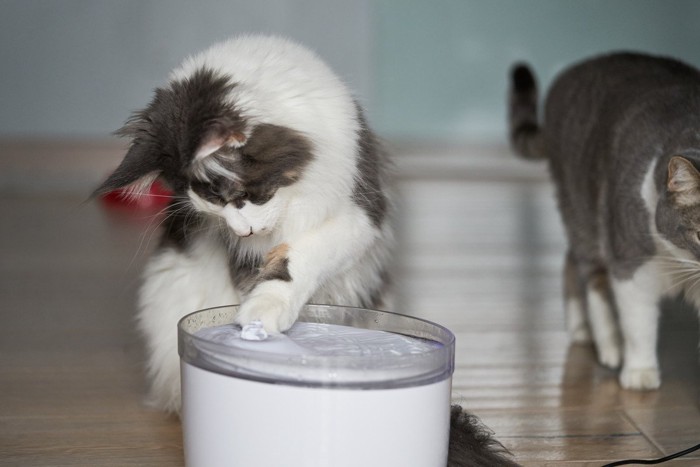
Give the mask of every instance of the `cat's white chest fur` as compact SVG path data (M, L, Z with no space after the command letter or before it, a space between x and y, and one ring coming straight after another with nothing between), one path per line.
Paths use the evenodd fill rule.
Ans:
M652 163L646 174L640 190L641 197L649 214L649 232L653 237L657 251L653 258L641 267L635 275L649 277L647 287L662 297L684 294L685 298L695 306L700 308L700 286L694 287L700 276L700 264L693 257L691 253L676 246L660 234L657 229L654 215L659 196L654 183L654 171L655 163Z

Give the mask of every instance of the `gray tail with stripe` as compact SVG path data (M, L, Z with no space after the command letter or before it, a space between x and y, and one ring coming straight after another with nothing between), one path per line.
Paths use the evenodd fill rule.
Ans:
M509 133L511 146L518 155L526 159L542 159L546 157L544 147L542 130L538 122L538 92L535 76L526 64L521 63L515 65L511 71L509 103Z

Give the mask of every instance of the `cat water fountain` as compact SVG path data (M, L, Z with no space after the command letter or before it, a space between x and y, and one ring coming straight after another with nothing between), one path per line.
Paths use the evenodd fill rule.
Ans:
M347 307L308 305L302 310L298 322L286 333L266 336L258 329L246 329L246 339L241 338L241 329L232 324L237 311L236 305L207 309L185 316L178 325L179 353L181 358L183 435L186 465L190 467L240 466L245 467L443 467L447 461L452 373L454 369L454 336L449 330L428 321L393 313Z

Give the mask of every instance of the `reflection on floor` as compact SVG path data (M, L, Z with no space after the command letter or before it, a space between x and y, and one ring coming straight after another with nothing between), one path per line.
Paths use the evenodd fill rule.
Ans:
M660 347L664 382L661 390L642 393L620 390L615 373L597 366L591 347L569 347L563 321L560 274L565 246L552 190L543 166L521 164L500 148L432 155L428 150L405 151L399 161L402 208L399 264L400 310L447 325L457 336L457 365L453 385L453 399L479 416L525 466L559 465L586 466L624 458L654 458L700 442L700 370L697 357L698 327L694 313L675 302L665 302ZM141 373L142 350L133 330L134 295L144 258L155 242L148 217L103 209L98 203L83 204L84 196L71 194L56 182L51 191L21 190L7 182L7 174L0 185L0 298L0 465L181 465L182 459L179 421L145 409L141 402L144 389ZM700 455L689 458L673 465L700 465Z

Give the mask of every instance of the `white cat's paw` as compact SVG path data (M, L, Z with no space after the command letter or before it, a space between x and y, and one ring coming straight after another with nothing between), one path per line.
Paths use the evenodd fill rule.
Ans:
M253 321L258 320L262 322L264 329L268 332L273 333L287 331L294 323L298 316L298 311L292 309L288 301L276 295L268 294L258 294L248 298L243 302L235 319L235 322L243 326L249 324Z
M660 373L658 368L624 368L620 375L620 383L625 389L642 390L648 390L659 389L661 382Z
M597 353L600 364L609 368L615 369L620 367L622 359L622 354L620 346L614 342L608 342L597 346Z

